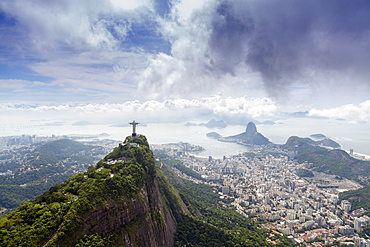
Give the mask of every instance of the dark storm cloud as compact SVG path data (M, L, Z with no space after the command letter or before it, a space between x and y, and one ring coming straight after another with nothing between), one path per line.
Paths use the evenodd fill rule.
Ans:
M266 88L270 95L275 96L285 90L288 85L303 79L308 69L322 72L347 70L356 74L362 79L369 77L370 51L370 1L347 1L343 0L313 1L297 1L293 0L275 1L265 1L224 1L218 5L217 10L213 16L212 27L212 33L209 44L214 59L213 64L216 69L233 74L235 66L241 61L254 70L260 72Z
M253 30L254 26L251 18L245 18L242 16L238 16L237 10L234 9L231 3L227 2L222 2L216 10L216 14L212 22L213 30L210 41L210 46L214 51L215 58L213 64L216 68L222 71L234 74L234 67L245 58L240 54L245 53L245 41L249 39L249 35Z

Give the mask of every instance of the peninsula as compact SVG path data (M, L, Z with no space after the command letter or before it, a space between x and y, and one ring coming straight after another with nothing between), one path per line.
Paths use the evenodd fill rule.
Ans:
M252 122L249 122L248 124L245 132L233 136L225 137L221 137L218 139L219 141L230 142L235 142L240 144L255 145L266 145L270 143L271 143L268 138L267 138L257 131L256 125Z

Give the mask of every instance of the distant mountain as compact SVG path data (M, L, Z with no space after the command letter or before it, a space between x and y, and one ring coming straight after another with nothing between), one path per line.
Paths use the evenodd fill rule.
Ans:
M232 136L220 138L219 140L222 141L232 142L236 142L244 144L259 145L265 145L271 143L268 139L269 138L264 137L261 133L257 132L257 130L256 126L253 122L249 122L247 126L246 131L240 134Z
M335 148L339 148L341 147L340 144L330 139L325 137L323 140L315 141L309 138L301 138L294 136L293 136L288 139L286 144L284 146L292 150L294 149L293 146L296 145L303 146L307 147L307 144L315 146L315 145L319 146L320 145L326 147Z
M333 140L326 137L325 135L321 134L313 134L309 136L316 140L316 144L321 145L327 147L336 148L340 148L341 146L341 145Z
M309 136L316 139L322 139L326 138L326 136L322 134L313 134Z
M326 147L339 148L341 147L341 145L333 140L332 140L328 138L323 139L325 140L319 141L318 142L319 144Z
M252 135L251 136L255 134L256 132L257 134L257 129L255 124L253 122L249 122L246 129L245 133L248 135Z
M223 128L227 127L227 124L222 120L220 120L218 121L213 119L211 120L206 123L201 123L199 124L188 122L184 125L186 126L204 126L208 128Z
M203 124L199 124L188 122L184 125L187 126L198 126Z
M296 136L292 136L290 137L289 137L286 143L287 144L282 145L282 148L287 149L287 150L296 152L298 154L307 153L317 151L321 151L326 150L325 148L317 146L317 143L311 139L309 138L301 138Z
M262 122L261 123L261 124L266 125L272 125L277 124L273 121L267 120Z
M207 133L206 136L210 138L217 139L221 138L222 136L216 132L209 132L211 133Z
M303 111L305 112L300 111L298 112L291 113L289 114L291 117L300 118L304 118L308 116L308 111Z
M345 151L337 149L331 150L318 145L322 142L316 142L309 138L300 138L292 135L282 147L295 153L295 158L300 164L305 162L313 164L313 170L330 174L332 174L344 177L348 179L355 180L363 184L367 184L370 182L368 178L370 175L370 162L358 160L352 157Z
M223 128L227 127L227 124L222 120L220 120L218 121L213 119L211 120L207 123L205 125L206 127L211 128Z

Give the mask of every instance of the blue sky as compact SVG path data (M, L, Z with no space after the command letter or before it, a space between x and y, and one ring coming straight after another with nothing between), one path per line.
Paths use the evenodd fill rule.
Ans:
M249 119L278 121L290 117L293 112L305 112L304 117L338 119L349 124L358 124L370 121L370 27L370 4L366 1L325 0L282 1L268 0L173 0L138 0L91 0L87 1L3 0L0 4L0 111L3 116L30 115L33 119L42 116L85 118L85 114L125 114L131 116L138 112L145 112L148 121L173 120L184 121L196 118L239 119L243 121ZM100 116L105 119L115 120L104 115Z

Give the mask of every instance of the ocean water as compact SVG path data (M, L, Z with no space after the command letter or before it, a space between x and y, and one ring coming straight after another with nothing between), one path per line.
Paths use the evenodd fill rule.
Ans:
M289 137L295 135L301 137L307 137L312 134L323 134L341 144L344 150L354 149L354 152L370 155L370 123L354 124L349 124L339 120L299 118L293 119L282 120L273 125L257 125L257 130L265 136L275 143L282 144L286 142ZM203 126L185 126L185 123L159 123L155 124L138 124L136 133L145 134L150 144L154 144L175 143L180 141L202 146L206 150L198 155L206 157L211 156L217 158L233 155L248 151L248 147L232 143L219 142L217 140L206 137L206 134L213 131L225 136L235 135L245 131L247 123L244 126L240 125L231 125L222 129L210 129ZM45 125L40 121L36 124L9 124L0 126L0 136L8 136L25 134L42 136L61 135L78 135L95 136L104 133L108 134L99 138L104 138L117 140L117 143L124 140L126 136L131 134L132 128L128 123L122 127L115 127L107 125L90 125L78 126L64 122L47 125Z

